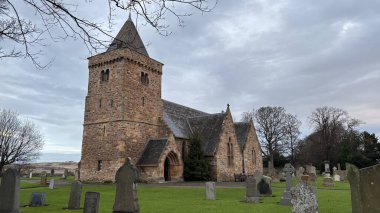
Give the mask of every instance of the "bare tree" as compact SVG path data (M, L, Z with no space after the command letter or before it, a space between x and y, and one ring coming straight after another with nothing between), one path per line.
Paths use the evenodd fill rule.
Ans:
M300 131L301 121L298 120L296 116L291 114L287 114L285 120L285 127L284 125L285 133L285 142L288 148L289 148L290 154L291 163L294 164L295 161L294 156L296 144L297 143L299 139Z
M360 124L360 121L355 119L350 118L348 114L345 110L337 108L324 106L316 109L317 110L313 111L309 119L310 124L314 127L314 134L315 136L313 140L319 144L321 152L320 154L323 155L324 159L331 161L333 163L337 161L337 155L342 137L346 130L352 129L356 127Z
M27 162L37 158L40 154L40 150L42 149L44 142L43 136L40 133L34 124L29 121L27 121L20 119L17 113L7 110L1 110L0 113L0 175L2 171L4 166L17 162Z
M19 57L23 56L31 59L37 68L45 68L47 64L40 63L38 56L42 54L41 47L46 45L45 38L49 38L54 42L70 38L82 40L91 54L107 47L113 38L109 30L113 24L115 11L120 10L133 13L138 17L142 17L144 23L149 25L154 28L162 35L167 35L171 33L167 30L169 25L165 23L165 19L170 16L175 16L180 26L184 23L183 18L192 14L189 12L180 12L183 11L189 11L192 7L202 12L210 12L216 4L218 0L103 0L109 6L106 10L108 15L106 28L104 23L97 23L77 13L78 5L73 4L66 0L0 0L0 41L8 41L15 45L10 49L5 49L2 43L0 47L0 59L6 57ZM35 12L35 16L33 20L25 18L24 14L19 13L22 11L21 7L25 7ZM190 6L186 9L181 8L183 6ZM85 2L91 5L91 1ZM89 7L82 3L82 6Z

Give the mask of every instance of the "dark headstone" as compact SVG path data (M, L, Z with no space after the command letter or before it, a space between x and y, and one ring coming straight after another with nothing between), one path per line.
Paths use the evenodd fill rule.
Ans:
M44 206L46 205L46 193L37 192L33 192L31 195L30 205L31 207Z
M294 168L290 163L286 163L284 168L283 171L286 172L286 188L283 194L282 198L280 202L280 205L291 205L291 197L290 192L292 185L292 173L294 172Z
M69 197L68 209L79 209L80 207L81 198L82 190L82 183L78 181L74 181L71 185L70 198Z
M260 198L259 197L260 195L257 189L257 185L256 178L254 177L249 176L246 180L246 193L245 202L249 202L258 203Z
M347 175L351 188L352 212L357 213L374 213L380 212L380 204L379 200L380 194L380 164L374 166L363 168L359 170L356 166L350 164L346 164Z
M3 175L1 182L0 191L0 212L9 213L7 212L14 213L18 213L19 211L19 199L20 181L20 177L19 172L15 169L9 168L11 169L7 169Z
M266 176L263 176L263 177L257 185L258 191L259 189L259 194L262 196L270 196L272 195L271 182L271 178Z
M46 172L42 172L40 177L41 179L40 180L40 184L43 185L47 185L47 176Z
M86 192L85 197L85 199L83 213L98 213L99 207L100 193L96 192Z
M126 162L123 166L119 168L116 174L115 181L116 179L116 193L115 200L113 208L113 213L139 213L139 207L137 195L137 186L136 182L138 179L138 175L137 168L133 165L132 165L131 161L128 157Z
M53 170L52 168L50 172L51 176L54 176L55 172L54 168Z

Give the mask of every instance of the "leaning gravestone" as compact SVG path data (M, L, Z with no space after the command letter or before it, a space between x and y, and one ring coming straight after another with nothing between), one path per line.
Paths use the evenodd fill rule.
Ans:
M46 193L37 192L34 192L31 194L31 198L29 206L33 207L44 206L46 205Z
M215 186L215 182L206 182L206 199L209 200L215 200L216 198Z
M380 164L374 166L363 168L359 170L356 166L350 164L346 164L347 175L351 188L352 212L357 213L376 213L380 212L380 204L379 200L380 194Z
M138 179L138 174L137 169L131 162L129 157L126 162L123 166L119 168L116 174L115 181L116 179L116 193L115 200L113 208L113 213L139 213L139 207L137 195L137 185L136 183Z
M54 179L51 179L49 183L49 189L54 189L55 181Z
M86 192L85 197L84 208L83 213L98 213L99 207L99 205L100 193L96 192Z
M69 197L68 209L80 209L80 203L82 191L82 183L78 181L74 181L71 185L70 198Z
M17 170L15 169L10 168L5 171L1 180L0 191L0 212L9 213L18 213L19 211L19 200L20 180L20 176Z
M249 202L258 203L260 198L259 197L260 195L257 189L257 185L256 180L255 178L250 176L246 180L246 193L245 202Z
M286 163L284 169L282 170L286 172L286 188L283 194L282 198L280 202L280 205L291 205L291 197L290 192L292 185L292 173L294 172L294 168L290 163Z

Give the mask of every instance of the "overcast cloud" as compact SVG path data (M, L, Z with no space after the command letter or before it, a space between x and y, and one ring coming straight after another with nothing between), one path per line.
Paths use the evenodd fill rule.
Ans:
M247 1L220 1L212 13L201 15L197 13L185 20L185 28L175 27L175 20L168 19L173 34L168 37L162 37L153 30L138 23L139 32L151 57L165 64L163 70L163 98L210 113L225 110L227 103L231 104L232 114L238 121L242 112L263 106L271 105L282 106L289 112L297 115L303 123L302 130L304 134L309 133L311 128L307 122L307 116L316 108L322 106L333 106L347 110L351 116L366 122L360 128L380 135L380 62L379 58L380 52L380 1L328 0L313 1L309 0L251 0ZM14 59L0 60L0 108L9 108L36 122L41 128L46 138L46 143L41 161L54 159L59 160L79 160L81 147L84 104L88 79L87 58L89 54L85 46L79 41L67 41L53 44L44 49L46 60L55 58L50 70L37 71L29 61L22 59ZM117 15L113 32L114 36L127 18L127 14ZM98 8L94 11L82 10L85 17L108 18L96 15L102 11Z

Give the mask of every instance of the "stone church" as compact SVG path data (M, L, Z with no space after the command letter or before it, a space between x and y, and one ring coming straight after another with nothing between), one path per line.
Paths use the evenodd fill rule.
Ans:
M262 171L262 159L259 144L253 122L234 122L231 113L229 105L222 113L211 114L178 104L161 98L162 63L150 58L133 22L129 18L123 26L107 50L103 53L90 57L88 66L89 70L88 92L85 102L84 123L82 149L80 167L80 177L81 181L96 182L113 181L117 170L129 157L139 170L141 182L183 181L184 160L189 150L189 137L196 132L201 138L204 155L211 165L213 179L217 181L234 181L234 174L253 174L255 170Z

